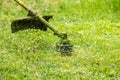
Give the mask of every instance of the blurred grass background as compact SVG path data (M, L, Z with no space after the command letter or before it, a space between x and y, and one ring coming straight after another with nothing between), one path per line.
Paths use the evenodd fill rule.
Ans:
M3 80L57 80L55 79L64 80L113 80L119 80L120 78L120 41L120 0L32 0L26 1L28 0L22 0L25 4L29 6L41 16L46 15L53 15L53 19L51 19L49 23L54 26L53 27L61 32L67 32L69 38L74 46L74 50L71 57L61 57L59 53L55 51L55 44L60 40L49 30L45 32L38 30L28 30L20 31L16 33L12 34L11 31L11 22L16 19L26 17L27 13L25 10L12 0L5 0L7 1L0 0L0 66L0 79Z

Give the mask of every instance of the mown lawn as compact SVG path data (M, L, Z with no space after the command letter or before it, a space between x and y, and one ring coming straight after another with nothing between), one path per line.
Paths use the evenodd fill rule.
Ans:
M10 25L12 21L18 18L26 17L27 12L13 1L3 1L1 0L0 5L0 80L120 80L120 1L118 0L62 0L28 0L30 1L23 0L25 4L37 11L39 15L53 15L53 17L49 23L56 29L61 32L67 32L69 38L74 46L74 51L72 52L72 56L66 56L62 57L58 51L57 53L55 49L55 45L59 40L59 38L53 35L53 32L49 30L45 32L38 30L28 30L20 31L16 33L11 33L11 27Z

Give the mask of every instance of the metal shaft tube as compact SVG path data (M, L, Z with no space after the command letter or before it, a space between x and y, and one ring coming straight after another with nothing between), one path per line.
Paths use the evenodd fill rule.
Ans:
M62 37L62 35L60 35L58 31L53 28L44 18L40 17L33 11L28 7L24 5L22 1L20 0L13 0L16 2L26 10L31 14L34 15L30 17L33 17L38 16L40 21L44 23L44 25L46 25L49 29L53 31L55 35L59 36L57 37Z

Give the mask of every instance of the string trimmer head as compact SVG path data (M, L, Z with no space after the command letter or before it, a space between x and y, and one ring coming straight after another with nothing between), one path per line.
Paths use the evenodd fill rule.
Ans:
M67 34L65 33L60 33L51 26L48 22L51 17L52 19L52 16L51 15L47 16L40 17L34 12L29 8L23 4L20 0L19 1L17 0L13 0L16 2L26 10L28 11L28 17L26 18L14 20L11 24L12 33L16 32L20 30L31 29L39 29L45 31L47 31L47 27L48 28L55 33L53 34L56 35L61 38L60 43L59 41L56 45L57 52L58 50L61 54L62 55L71 55L72 50L73 48L73 44L72 46L69 39L68 41Z

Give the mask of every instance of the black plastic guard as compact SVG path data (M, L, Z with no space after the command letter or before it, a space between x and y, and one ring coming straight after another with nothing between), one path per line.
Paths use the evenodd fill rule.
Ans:
M13 34L14 33L21 30L30 29L39 29L45 31L47 31L47 28L44 23L42 23L39 19L39 17L28 17L26 18L14 20L11 24L11 29ZM43 17L46 21L50 21L48 20L54 16L49 15L47 16L43 16Z

